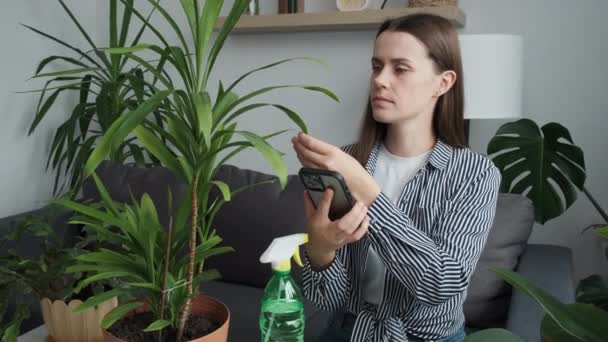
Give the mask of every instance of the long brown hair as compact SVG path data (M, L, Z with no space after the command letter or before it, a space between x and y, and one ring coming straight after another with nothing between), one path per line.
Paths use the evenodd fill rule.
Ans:
M378 30L376 38L385 31L405 32L411 34L424 44L438 72L453 70L457 75L456 80L452 87L438 99L433 116L433 128L437 137L449 145L456 147L466 146L464 132L464 93L462 64L457 32L452 23L443 17L427 14L414 14L385 21ZM373 117L371 103L368 99L365 115L361 124L357 143L353 147L353 155L362 165L366 164L370 153L375 143L383 140L387 132L387 125L376 121Z

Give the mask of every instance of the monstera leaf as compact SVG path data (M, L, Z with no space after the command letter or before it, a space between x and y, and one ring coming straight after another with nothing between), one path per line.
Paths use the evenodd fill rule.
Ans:
M527 119L522 119L502 125L488 145L487 152L500 170L502 175L501 192L524 194L533 201L535 209L535 220L542 224L560 215L573 204L577 197L577 188L582 190L586 178L583 152L578 146L574 145L569 132L565 127L557 123L548 123L539 129L534 121Z

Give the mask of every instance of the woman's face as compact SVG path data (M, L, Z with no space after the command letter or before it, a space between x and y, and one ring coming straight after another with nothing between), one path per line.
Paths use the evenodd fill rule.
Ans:
M370 83L370 94L373 116L376 121L388 124L407 121L428 116L427 119L432 118L433 112L438 96L444 93L445 73L437 73L434 63L428 55L426 47L416 38L411 34L403 32L385 31L379 35L375 42Z

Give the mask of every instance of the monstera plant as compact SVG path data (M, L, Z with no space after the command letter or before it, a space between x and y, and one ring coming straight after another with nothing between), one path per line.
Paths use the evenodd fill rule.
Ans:
M487 151L493 161L500 170L502 175L501 192L525 194L534 204L536 221L542 224L560 215L573 204L577 197L577 188L588 194L584 186L586 176L584 157L582 149L574 144L569 132L564 126L553 122L545 125L539 129L535 122L529 119L522 119L514 122L507 123L500 127L495 135L488 144Z
M144 148L189 185L189 194L180 201L179 208L185 201L190 206L191 226L186 239L189 243L185 284L186 296L179 314L177 340L181 339L190 311L192 299L198 284L196 275L203 274L204 261L197 257L197 251L218 235L212 226L214 218L223 203L231 198L234 192L227 184L213 179L218 168L244 149L254 148L268 161L277 174L281 186L286 185L287 169L281 155L267 140L283 131L263 136L247 131L239 130L237 119L242 115L259 108L274 108L285 114L303 131L307 131L306 126L298 114L284 105L264 102L247 103L259 95L283 88L298 88L320 93L337 100L333 93L321 87L295 84L269 86L241 95L236 94L238 84L254 73L292 60L283 60L266 65L244 74L225 88L220 80L214 101L212 99L209 78L227 37L249 4L249 0L236 0L212 43L211 37L224 1L205 1L203 6L199 0L180 0L181 7L190 30L190 40L186 40L186 35L165 7L154 0L147 0L148 4L160 14L177 39L176 46L136 8L131 7L133 12L157 38L160 44L142 44L127 48L111 48L104 51L113 55L126 57L139 65L160 82L153 86L153 95L136 108L117 119L110 127L96 146L85 166L85 175L91 175L103 160L114 152L119 144L132 133ZM159 62L153 65L141 56L142 52L154 54ZM222 199L211 200L209 194L215 188L219 189ZM166 130L151 116L151 112L159 113ZM126 6L133 6L132 2L121 0Z
M28 134L32 134L48 115L56 101L63 95L70 93L78 93L78 100L72 109L69 117L56 129L49 153L46 168L51 167L55 172L54 192L57 193L66 187L76 192L82 183L84 166L99 138L105 134L116 119L122 115L136 108L148 98L157 80L146 80L147 71L139 66L127 65L127 56L113 55L101 50L82 26L77 17L62 0L58 0L70 20L86 42L90 51L85 51L42 30L24 24L30 30L68 49L72 54L48 56L39 63L32 79L42 79L46 82L42 89L25 93L40 93L37 108ZM125 6L119 6L119 0L109 0L109 47L123 47L136 45L144 34L145 25L141 25L133 35L132 25L133 18L132 5L134 0L124 1ZM121 141L116 141L116 146L108 157L114 160L121 161L131 158L139 164L158 163L157 159L150 155L139 145L134 142L134 138L128 137ZM47 71L52 66L59 67L60 71ZM58 183L65 176L64 183Z

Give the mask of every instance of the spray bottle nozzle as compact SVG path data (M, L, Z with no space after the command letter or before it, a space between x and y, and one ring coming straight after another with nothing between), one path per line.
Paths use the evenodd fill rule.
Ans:
M308 242L308 234L304 233L299 234L295 234L274 239L270 245L260 258L260 262L265 263L271 263L274 270L281 271L289 271L291 267L290 261L292 256L298 265L303 266L299 252L299 246Z

